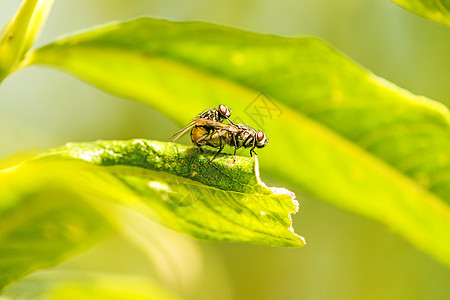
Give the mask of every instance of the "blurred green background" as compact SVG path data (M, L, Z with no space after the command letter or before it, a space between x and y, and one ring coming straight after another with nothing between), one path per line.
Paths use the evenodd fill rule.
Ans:
M162 228L136 216L135 221L154 229L150 243L157 235L159 246L151 253L140 252L121 237L114 237L90 251L63 264L58 269L122 272L153 277L169 289L187 299L450 299L449 269L431 257L419 251L381 225L322 203L302 197L301 192L287 186L297 193L301 211L294 216L294 226L297 232L306 238L307 246L299 249L289 249L237 244L220 244L198 241ZM222 24L262 33L290 36L316 36L326 41L355 61L382 77L417 94L426 96L449 105L450 53L449 28L415 16L387 0L333 0L227 1L209 0L182 1L114 0L80 1L57 0L37 45L43 45L65 34L116 20L123 20L144 15L178 21L197 20ZM100 139L121 139L144 138L166 141L179 127L164 116L143 104L108 95L63 73L33 66L7 78L0 87L0 159L21 151L39 151L71 141L90 141ZM3 25L17 10L21 1L3 0L0 5L0 21ZM263 179L269 184L284 185L263 174Z

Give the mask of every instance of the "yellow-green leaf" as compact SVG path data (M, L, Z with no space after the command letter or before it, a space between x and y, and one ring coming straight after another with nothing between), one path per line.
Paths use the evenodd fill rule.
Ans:
M135 276L128 276L98 273L84 273L53 271L30 276L6 289L1 300L18 299L69 300L91 300L118 300L129 299L152 300L173 300L180 299L162 288L152 281L148 279Z
M55 0L24 0L20 8L14 17L10 20L8 22L2 30L0 37L0 82L10 73L16 68L25 54L31 47L44 23L54 1Z
M58 170L58 167L66 167L61 164L57 167L53 166L31 165L17 167L0 171L0 289L27 274L36 270L52 266L73 255L87 248L97 241L108 231L108 227L102 215L89 205L82 191L68 183L68 177L64 178Z
M450 1L446 0L392 0L393 2L414 13L425 18L450 26Z

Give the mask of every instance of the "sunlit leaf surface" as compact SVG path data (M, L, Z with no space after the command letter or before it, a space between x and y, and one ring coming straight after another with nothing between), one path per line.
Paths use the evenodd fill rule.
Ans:
M182 127L203 110L224 103L234 111L231 119L265 130L271 145L258 151L262 170L281 181L296 187L297 191L382 222L417 246L450 264L450 213L448 207L450 200L450 121L448 109L434 101L413 95L371 74L316 38L288 38L256 34L220 26L195 22L177 23L152 19L139 19L129 22L113 24L55 42L38 50L28 57L28 63L51 66L68 72L108 92L147 103L178 122Z

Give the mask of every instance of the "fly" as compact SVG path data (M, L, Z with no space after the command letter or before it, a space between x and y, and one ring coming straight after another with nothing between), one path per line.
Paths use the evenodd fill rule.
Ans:
M218 109L212 108L208 109L203 112L196 118L195 117L193 122L192 122L184 128L177 132L169 138L174 140L175 141L186 133L195 126L196 122L195 119L203 119L222 123L225 119L227 120L232 124L234 124L229 118L231 114L231 110L227 107L223 104L219 105Z
M264 148L268 143L268 139L262 131L257 131L251 127L246 125L233 123L231 124L227 124L197 117L198 118L194 118L194 124L191 133L191 139L194 144L199 147L204 146L210 146L219 149L211 160L211 163L223 149L226 144L234 148L234 162L236 155L236 150L241 147L250 148L250 155L256 154L254 148Z

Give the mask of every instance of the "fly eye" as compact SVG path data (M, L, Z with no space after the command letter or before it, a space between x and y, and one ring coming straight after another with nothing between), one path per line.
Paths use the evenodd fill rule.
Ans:
M265 135L262 131L258 131L256 135L257 140L260 142L262 142L264 140L265 136Z
M222 105L219 105L219 110L222 115L228 117L230 115L230 111L229 110L226 106Z

